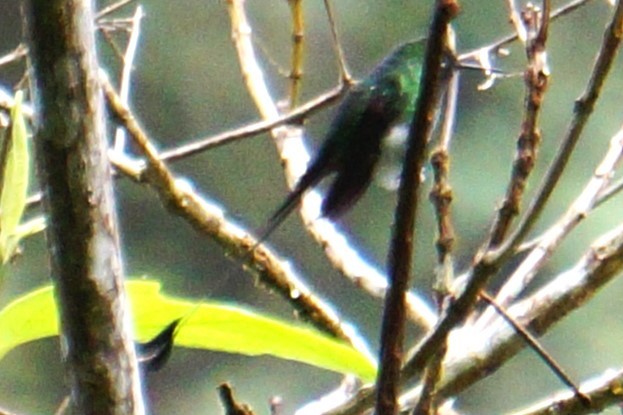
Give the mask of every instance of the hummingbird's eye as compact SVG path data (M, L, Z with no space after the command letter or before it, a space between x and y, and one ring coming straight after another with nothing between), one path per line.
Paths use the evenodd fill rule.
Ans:
M400 90L401 86L401 81L400 77L394 77L396 78L391 78L389 82L389 87L393 90L395 91Z
M377 89L380 94L385 97L393 97L400 92L401 88L400 78L392 78L385 79L383 86Z

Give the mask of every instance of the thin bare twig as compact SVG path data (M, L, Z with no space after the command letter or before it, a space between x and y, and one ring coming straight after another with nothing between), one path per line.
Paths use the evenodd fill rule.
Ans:
M619 179L614 183L609 186L600 193L596 202L595 207L596 207L606 202L612 198L620 193L623 189L623 179Z
M243 139L258 135L271 130L276 127L287 124L300 122L307 117L335 102L345 91L345 86L338 86L305 103L289 113L271 121L261 121L233 130L207 137L167 150L161 151L159 155L161 161L176 162L200 153ZM10 108L13 104L13 99L7 95L0 88L0 108ZM27 203L29 207L33 207L41 202L41 193L36 193L28 198ZM31 119L32 111L29 105L24 105L24 113ZM147 168L143 160L135 160L142 163L138 170ZM430 315L429 322L434 320L434 316ZM134 174L141 174L137 170ZM413 301L414 305L418 301Z
M438 306L443 302L443 298L450 293L454 273L452 262L452 252L455 239L455 235L451 217L451 203L453 198L452 187L448 184L449 170L449 156L448 152L441 148L436 148L429 159L434 173L434 184L429 196L434 207L437 220L437 226L438 236L435 244L437 251L437 257L438 261L436 274L437 276L434 290L437 296Z
M610 200L611 199L619 194L623 189L623 179L620 179L609 185L599 193L593 207L593 211ZM541 241L543 237L543 234L541 234L528 241L523 243L515 249L516 253L521 253L526 251L531 250L538 245L539 241Z
M111 32L115 32L120 29L116 28L101 27L100 25L99 29L104 39L110 47L114 55L118 60L123 61L124 54L119 46L111 34Z
M99 11L95 16L96 21L118 10L128 4L132 2L134 0L121 0L108 6Z
M302 0L288 0L292 18L292 41L293 43L291 57L291 69L289 74L290 82L290 99L289 108L292 109L296 107L300 91L301 80L303 73L304 36L304 18L303 13Z
M524 105L524 114L521 126L521 131L517 141L517 150L510 180L505 197L492 226L488 243L489 248L495 248L503 241L509 230L513 219L518 215L528 178L535 165L541 140L541 134L539 126L539 118L541 107L548 84L549 70L547 60L546 45L549 23L549 1L544 0L542 12L533 5L529 5L523 12L523 21L517 22L518 30L521 26L524 33L526 53L528 62L524 75L525 84ZM510 14L519 14L516 10Z
M590 400L586 395L582 393L570 377L563 369L540 344L536 338L525 328L518 322L500 305L486 292L482 291L479 296L488 304L495 309L498 315L502 317L508 324L512 326L519 335L528 345L546 364L559 379L567 386L572 389L574 393L579 399L583 401L585 406L590 406Z
M451 215L451 205L453 198L452 188L449 183L450 163L449 149L454 128L456 116L460 75L460 71L451 71L446 96L445 110L441 128L439 144L430 157L430 162L433 172L433 186L429 194L429 198L434 208L437 224L438 235L435 244L437 251L437 262L436 279L433 289L437 297L437 304L439 308L444 299L450 292L454 275L452 260L452 255L455 239L455 233ZM453 52L454 34L452 34L450 42Z
M173 162L226 144L273 130L277 127L289 124L302 122L307 117L333 103L341 97L347 88L341 85L326 92L298 107L290 112L275 119L271 120L260 121L240 128L197 140L188 144L182 145L170 150L165 150L160 153L161 160Z
M454 228L451 216L451 205L453 197L452 189L449 183L450 161L449 149L453 133L456 116L460 74L457 69L449 72L450 77L445 95L445 108L438 147L431 153L430 160L434 178L432 188L429 194L429 198L434 208L437 224L438 237L435 243L437 251L437 266L435 272L435 282L433 287L438 309L442 310L446 300L451 293L451 289L454 276L454 266L452 256L455 238ZM441 377L443 361L447 350L447 340L442 342L436 353L431 359L424 373L422 382L421 395L413 411L413 415L420 414L438 414L438 403L436 397L436 390L437 384ZM450 53L455 54L455 35L449 26L448 49Z
M338 66L340 74L340 83L348 85L352 83L352 77L349 73L344 54L339 38L336 20L334 14L332 0L324 0L325 8L332 35L332 44L338 60Z
M0 57L0 66L3 66L21 59L27 55L28 49L25 45L20 43L14 50L10 52L5 55Z
M134 64L133 64L137 49L141 28L141 21L144 16L142 7L138 5L132 19L132 24L128 41L125 53L123 57L123 68L120 80L120 90L119 95L122 100L127 106L129 97L131 82L131 76ZM126 135L123 127L116 130L113 147L113 151L121 154L125 151Z
M411 413L413 415L436 415L438 414L437 385L442 378L443 370L443 362L447 349L447 340L441 344L440 347L430 361L424 372L420 396Z
M67 411L69 408L70 400L70 396L66 395L62 400L56 410L54 414L55 415L64 415Z
M524 23L518 8L515 3L515 0L507 0L507 3L509 11L509 19L515 28L516 33L517 37L521 42L525 43L528 38L528 31Z

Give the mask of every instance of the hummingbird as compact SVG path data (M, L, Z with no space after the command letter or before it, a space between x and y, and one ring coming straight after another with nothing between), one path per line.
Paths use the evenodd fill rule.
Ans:
M414 112L415 98L419 89L419 83L426 43L424 38L404 43L395 49L386 57L361 81L350 88L341 102L329 127L326 137L317 154L293 189L275 211L258 233L257 246L266 239L288 216L298 205L305 192L331 174L336 175L321 205L321 216L332 219L338 218L352 207L364 193L371 181L376 167L380 158L383 139L400 120L410 118Z

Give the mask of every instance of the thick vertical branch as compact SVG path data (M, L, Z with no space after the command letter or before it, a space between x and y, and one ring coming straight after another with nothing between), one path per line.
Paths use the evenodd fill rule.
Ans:
M411 270L415 220L419 197L420 176L424 161L427 142L432 130L432 126L438 102L441 72L449 22L458 12L460 6L453 0L437 0L426 49L425 62L420 83L421 87L416 102L416 111L410 126L407 149L400 182L398 202L388 258L388 272L391 283L385 298L381 331L381 345L376 390L376 398L375 413L390 415L398 412L398 398L403 352L403 344L406 310L406 296Z
M106 152L102 97L97 76L92 5L89 0L32 0L27 3L26 13L33 69L34 91L36 105L35 140L39 176L44 190L44 201L49 219L47 235L56 294L59 302L62 350L71 391L73 414L144 414L138 369L130 329L130 320L126 306L111 178Z

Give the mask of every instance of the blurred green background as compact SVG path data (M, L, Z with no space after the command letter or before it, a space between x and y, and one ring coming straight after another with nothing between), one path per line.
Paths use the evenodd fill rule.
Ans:
M258 114L244 87L231 40L229 19L224 0L184 1L148 0L141 2L146 13L133 78L131 103L143 126L163 149L258 120ZM130 275L147 275L162 280L167 294L238 302L294 320L292 313L281 299L256 287L238 263L227 259L216 244L195 232L187 223L169 214L151 191L122 179L117 185L126 272ZM487 231L493 214L504 193L521 119L523 88L521 76L501 81L488 91L477 91L482 76L465 72L462 79L457 125L452 148L452 183L455 193L454 216L458 237L456 248L457 270L465 269ZM154 414L220 414L215 387L224 380L233 383L239 399L252 405L258 414L268 413L267 399L278 394L284 401L284 415L337 384L339 376L299 364L268 358L257 358L175 349L169 365L147 379L149 400ZM177 174L191 181L207 199L222 205L232 219L252 230L261 224L286 193L282 172L270 136L262 135L199 155L173 165ZM575 100L583 89L611 9L604 1L596 1L551 25L549 53L552 75L542 114L543 147L527 193L531 195L569 122ZM338 0L335 5L346 58L354 76L361 77L398 42L425 35L432 1L406 1ZM623 292L621 281L615 281L590 304L560 323L544 339L545 346L577 381L621 365L623 324L615 311ZM293 216L271 239L272 246L291 259L308 283L335 306L343 318L357 326L376 348L381 310L379 302L357 291L331 268L320 250L303 231L299 219ZM0 364L0 405L28 414L52 414L65 392L56 339L33 343L9 354ZM544 230L562 213L586 182L620 124L623 75L619 59L569 168L538 227ZM563 387L531 352L523 352L495 375L462 394L456 406L466 413L495 414L521 407ZM285 97L288 84L275 65L288 68L290 47L290 13L285 0L248 0L247 6L261 61L275 97ZM382 267L386 256L396 195L376 184L340 223L369 259ZM306 49L303 101L336 85L338 75L322 1L305 1ZM466 0L455 23L459 52L485 45L512 31L503 1ZM541 283L571 265L596 237L620 222L620 198L616 198L593 214L570 236L539 276ZM27 240L22 255L3 284L2 304L21 293L48 282L44 237ZM414 287L429 300L434 262L432 208L424 202L419 219ZM19 1L0 1L0 57L17 46L22 32ZM316 148L333 111L328 109L308 120L307 133ZM513 44L510 57L494 63L507 72L523 71L524 53ZM23 74L23 65L0 67L1 87L10 89ZM112 76L120 69L109 46L100 41L99 53ZM134 8L126 6L117 16L130 16Z

